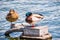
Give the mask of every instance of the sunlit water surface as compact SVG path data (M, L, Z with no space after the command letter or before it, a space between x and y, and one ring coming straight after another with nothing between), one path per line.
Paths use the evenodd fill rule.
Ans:
M53 38L52 38L52 40L60 40L60 1L59 0L0 0L0 40L13 40L13 39L10 38L5 38L4 33L5 31L7 31L8 29L10 29L10 23L8 21L7 22L5 18L8 13L10 9L14 9L15 11L17 11L18 14L19 14L19 19L16 22L13 23L22 23L22 22L26 22L24 20L25 19L25 14L26 12L37 12L44 15L44 19L42 21L38 22L39 25L41 25L41 26L48 26L49 29L49 31L52 35ZM16 40L15 38L14 40ZM17 40L18 40L18 39Z

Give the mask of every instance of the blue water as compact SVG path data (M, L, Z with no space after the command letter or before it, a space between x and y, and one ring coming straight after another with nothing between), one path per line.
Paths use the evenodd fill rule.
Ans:
M44 19L37 23L42 26L44 26L46 25L47 27L48 25L49 31L52 35L53 39L52 37L52 40L60 40L60 0L0 0L0 40L10 40L7 38L5 38L4 33L6 30L10 29L10 23L8 21L7 22L5 18L8 13L10 9L14 9L19 15L19 19L15 22L13 23L19 23L26 22L24 21L25 17L24 19L25 16L25 13L28 12L36 12L40 13L44 15Z

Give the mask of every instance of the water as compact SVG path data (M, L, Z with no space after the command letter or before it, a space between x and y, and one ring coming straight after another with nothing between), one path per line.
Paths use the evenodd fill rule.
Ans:
M60 40L60 0L0 0L0 40L17 40L19 39L7 38L4 36L4 32L8 30L9 28L10 30L10 23L8 21L7 22L5 18L8 13L10 9L14 9L16 12L17 10L17 12L19 15L19 19L15 22L13 23L20 23L25 22L24 19L25 19L24 16L25 18L25 13L28 12L36 12L40 13L44 15L44 19L41 21L37 23L42 26L47 25L49 29L49 31L52 35L53 39L52 37L52 40ZM22 15L22 16L21 17L21 15ZM21 40L22 40L22 39L21 38Z

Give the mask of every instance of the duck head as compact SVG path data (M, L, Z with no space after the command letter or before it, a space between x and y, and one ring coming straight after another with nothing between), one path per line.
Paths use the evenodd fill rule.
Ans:
M14 14L15 11L12 9L10 9L9 13Z

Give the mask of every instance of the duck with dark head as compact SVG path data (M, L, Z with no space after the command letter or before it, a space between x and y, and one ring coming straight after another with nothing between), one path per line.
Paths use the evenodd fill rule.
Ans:
M41 20L39 19L43 19L43 15L41 14L29 12L26 13L26 17L25 21L30 24L33 26L31 27L35 27L35 24L34 26L35 22L37 22Z

